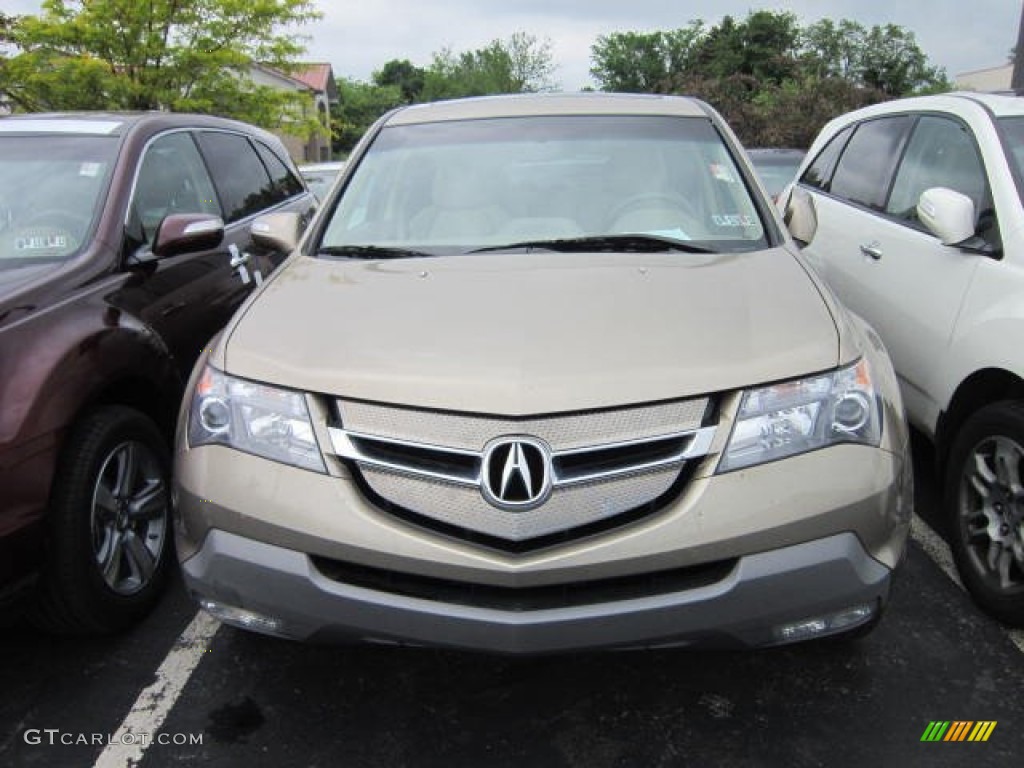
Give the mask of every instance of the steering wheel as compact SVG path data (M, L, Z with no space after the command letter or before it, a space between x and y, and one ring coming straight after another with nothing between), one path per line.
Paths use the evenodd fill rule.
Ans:
M647 208L664 210L669 209L678 210L682 216L694 221L699 220L699 213L692 202L674 193L653 191L635 194L628 197L612 209L609 218L613 222L634 211Z

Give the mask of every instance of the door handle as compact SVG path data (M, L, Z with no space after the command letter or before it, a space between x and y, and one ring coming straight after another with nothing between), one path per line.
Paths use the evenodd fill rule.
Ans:
M865 255L876 261L881 260L883 253L881 245L877 240L868 244L864 244L860 245L860 251Z
M247 252L240 251L236 245L233 243L229 245L229 253L231 254L230 267L234 269L235 268L240 267L248 263L250 256Z

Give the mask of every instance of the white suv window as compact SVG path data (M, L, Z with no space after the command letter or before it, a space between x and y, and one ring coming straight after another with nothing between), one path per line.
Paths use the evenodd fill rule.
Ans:
M951 118L925 115L921 117L909 141L906 152L897 174L886 212L895 216L916 223L916 206L922 192L932 187L945 187L962 193L973 199L976 215L983 210L987 198L985 173L974 142L966 127Z
M882 210L895 163L899 155L910 120L909 116L895 116L868 121L859 126L842 155L831 183L831 193L851 201L878 210Z

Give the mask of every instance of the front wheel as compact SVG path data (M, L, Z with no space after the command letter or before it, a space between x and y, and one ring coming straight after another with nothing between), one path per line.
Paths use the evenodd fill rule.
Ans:
M962 427L953 444L945 482L944 504L951 531L951 547L963 582L978 604L992 615L1011 626L1024 627L1024 403L1006 401L989 405L973 414Z
M170 508L168 451L163 436L151 420L133 409L113 405L92 411L74 426L58 467L51 499L47 559L32 617L38 625L51 631L79 633L108 632L124 628L144 616L158 599L167 571L171 545L169 533Z

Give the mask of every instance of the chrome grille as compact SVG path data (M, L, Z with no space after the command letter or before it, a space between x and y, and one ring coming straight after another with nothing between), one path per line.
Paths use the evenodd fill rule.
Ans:
M608 521L661 499L671 490L685 465L709 452L716 427L703 426L711 404L709 397L611 410L518 419L421 410L345 400L337 401L341 424L328 429L335 454L354 463L370 492L411 518L515 545ZM491 444L507 439L533 441L549 450L550 492L535 502L514 509L507 498L498 498L482 471Z
M347 431L407 442L480 452L488 441L499 435L527 434L546 441L555 451L649 439L656 436L675 434L697 429L701 426L708 406L708 397L607 410L517 419L405 408L343 399L337 401L341 422Z

